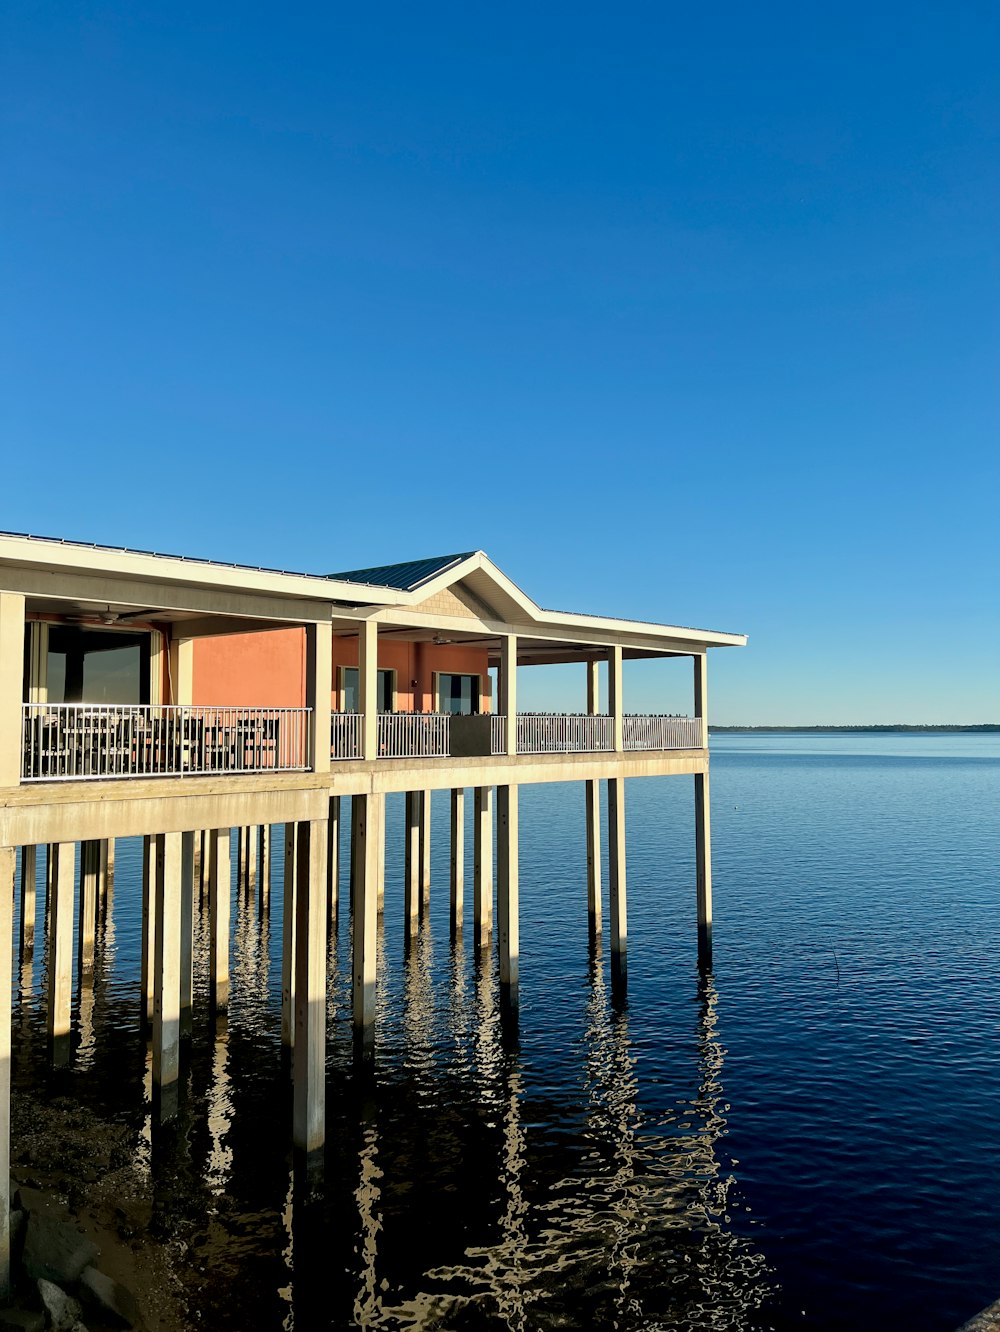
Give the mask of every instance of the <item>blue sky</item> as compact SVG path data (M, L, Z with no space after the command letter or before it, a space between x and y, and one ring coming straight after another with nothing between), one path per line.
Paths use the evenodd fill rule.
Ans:
M749 632L750 648L712 656L712 714L722 722L999 721L998 460L1000 13L994 4L627 4L469 5L31 4L13 0L0 20L3 102L2 528L322 572L480 546L542 605ZM657 706L660 676L636 670L627 704ZM521 692L539 705L553 699L556 682L530 671Z

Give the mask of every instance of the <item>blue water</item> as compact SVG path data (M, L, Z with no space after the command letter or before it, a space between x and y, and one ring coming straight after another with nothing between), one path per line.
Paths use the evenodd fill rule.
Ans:
M607 949L591 951L587 935L582 790L576 785L521 789L521 1015L516 1038L501 1024L494 962L448 936L447 796L434 797L433 886L429 916L416 946L406 949L402 926L402 801L388 804L386 913L382 933L375 1080L359 1080L351 1058L348 913L330 941L327 1168L321 1183L295 1177L288 1145L291 1093L280 1059L280 835L270 913L238 889L229 1022L207 1017L204 924L198 919L197 1011L178 1126L155 1133L148 1116L146 1047L138 1032L139 842L119 842L112 921L101 935L95 989L78 1010L78 1048L69 1072L46 1072L42 1017L43 958L19 976L14 1078L31 1097L69 1092L110 1123L127 1126L132 1157L121 1163L152 1197L149 1242L166 1242L188 1306L187 1324L227 1328L788 1328L953 1328L1000 1295L1000 1068L996 1040L1000 1001L1000 737L992 736L716 736L711 743L716 965L707 977L695 965L692 779L651 779L627 783L629 987L627 1004L612 1002Z

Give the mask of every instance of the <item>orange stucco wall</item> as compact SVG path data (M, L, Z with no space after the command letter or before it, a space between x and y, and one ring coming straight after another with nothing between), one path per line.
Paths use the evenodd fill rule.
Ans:
M193 704L288 707L305 705L306 645L304 629L298 628L197 639L193 646ZM412 643L384 636L379 641L379 668L396 671L395 709L401 711L433 711L438 704L434 692L434 673L440 671L481 675L483 710L490 710L488 662L486 648ZM334 638L331 699L334 710L342 709L341 668L358 666L357 638Z

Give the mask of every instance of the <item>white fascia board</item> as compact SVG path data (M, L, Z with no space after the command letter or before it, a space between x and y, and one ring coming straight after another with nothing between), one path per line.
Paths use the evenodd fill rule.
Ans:
M355 585L307 575L233 567L207 561L94 547L34 538L0 536L0 566L31 568L53 573L66 572L128 579L137 581L262 594L284 598L317 601L356 601L360 589ZM387 605L398 604L398 595L390 589L365 588L365 602Z

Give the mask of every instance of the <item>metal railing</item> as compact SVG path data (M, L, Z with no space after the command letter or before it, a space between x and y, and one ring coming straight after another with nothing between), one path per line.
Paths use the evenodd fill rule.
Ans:
M490 720L491 750L491 755L504 755L506 751L506 716L502 714L491 714Z
M310 709L155 705L37 704L23 704L22 737L22 781L41 781L219 774L309 770Z
M333 712L331 718L331 759L336 760L356 759L363 757L363 731L364 715L357 713Z
M451 715L446 713L391 712L378 714L378 754L380 758L419 757L444 757L450 754L450 727Z
M659 715L624 715L623 720L623 748L627 751L635 751L698 748L702 747L702 719L698 718Z
M583 714L531 714L519 713L517 719L517 748L519 754L609 752L614 746L612 717L605 715Z

